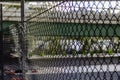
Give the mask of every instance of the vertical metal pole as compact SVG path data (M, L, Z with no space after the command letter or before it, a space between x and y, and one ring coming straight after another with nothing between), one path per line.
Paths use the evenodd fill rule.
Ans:
M21 23L24 28L24 2L26 1L22 0L21 1Z
M27 55L26 50L26 42L24 30L25 29L24 24L24 6L25 0L21 0L21 23L22 29L21 27L22 30L20 31L24 32L20 35L21 37L20 36L21 40L21 47L22 51L21 55L22 67L23 75L23 79L25 79L26 69L26 53Z
M0 80L4 80L4 61L3 63L4 59L3 61L4 57L3 59L4 55L3 57L4 53L3 51L4 47L4 43L3 38L4 37L3 32L3 21L2 8L2 4L0 4L0 74L1 72L0 76Z

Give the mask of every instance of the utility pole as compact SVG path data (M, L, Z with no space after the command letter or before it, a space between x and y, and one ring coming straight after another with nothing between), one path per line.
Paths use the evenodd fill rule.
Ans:
M3 52L4 47L4 43L3 38L4 38L3 29L3 21L2 8L2 4L0 4L0 80L4 80L4 64L3 60L4 62L3 58L4 60L3 56L4 58L3 54L4 56L4 50Z

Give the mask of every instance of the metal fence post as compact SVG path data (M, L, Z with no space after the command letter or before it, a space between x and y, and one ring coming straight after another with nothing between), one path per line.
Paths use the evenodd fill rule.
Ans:
M4 53L3 50L4 46L2 45L4 45L3 36L3 21L2 8L2 4L0 4L0 71L1 75L0 73L0 79L3 80L4 80L4 64L3 60L4 62L3 57Z
M24 23L24 4L25 0L21 0L21 27L23 28L20 28L22 33L21 33L20 37L21 35L20 39L21 43L21 50L22 48L21 57L22 65L23 75L23 79L25 79L26 67L26 60L27 56L26 43L25 34L24 30L25 32L24 28L25 30Z

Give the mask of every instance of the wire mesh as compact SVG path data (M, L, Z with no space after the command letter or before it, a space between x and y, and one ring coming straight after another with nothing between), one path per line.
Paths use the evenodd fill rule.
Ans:
M120 23L119 25L120 17L119 19L120 13L120 1L115 0L107 1L88 1L82 0L84 1L53 1L39 2L37 3L37 7L31 8L35 10L36 10L33 15L29 15L32 17L27 18L25 22L26 30L26 36L28 43L28 56L30 60L29 65L28 72L26 73L29 79L30 80L119 80L120 78L120 68L119 70L120 64L120 58L119 60L120 52Z
M18 79L22 78L22 70L23 66L22 65L22 61L20 59L21 55L21 51L19 39L20 39L19 35L20 33L18 31L18 26L15 24L11 24L13 25L9 25L9 31L10 29L9 33L10 32L7 37L7 38L4 39L4 57L5 58L4 61L4 69L3 67L4 71L4 79L7 80ZM8 56L5 55L6 53ZM6 33L8 33L7 31Z

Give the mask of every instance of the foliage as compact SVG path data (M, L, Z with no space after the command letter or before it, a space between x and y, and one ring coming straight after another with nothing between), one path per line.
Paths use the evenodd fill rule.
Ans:
M107 53L111 55L115 52L114 51L112 48L109 48L110 45L108 46L100 42L97 41L104 41L103 38L99 37L98 38L94 37L82 37L78 38L72 37L62 37L56 36L52 37L48 36L41 36L41 39L37 39L39 40L39 42L44 42L43 43L39 43L39 46L33 49L32 53L29 54L30 56L35 54L36 55L43 56L48 55L52 55L52 56L56 55L60 55L61 54L65 56L68 54L76 55L81 54L85 55L90 54L92 57L95 54L100 55L98 54L104 53L106 54ZM31 50L34 47L36 42L38 42L37 40L36 38L35 40L35 37L31 37L31 40L29 40L30 45L29 43ZM77 50L76 48L80 47L78 48L81 48ZM41 48L40 46L41 44ZM78 45L80 46L77 46Z
M112 49L108 49L108 54L111 55L113 54L113 50Z

